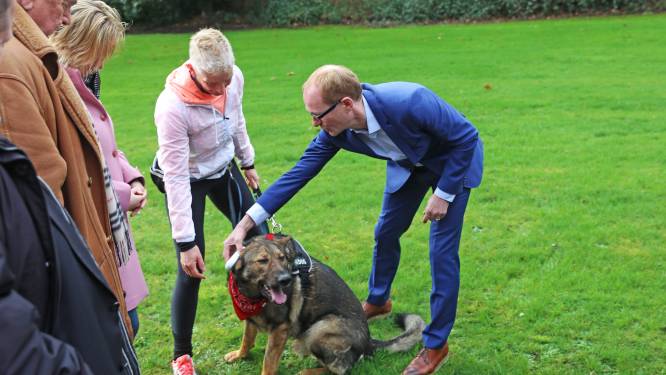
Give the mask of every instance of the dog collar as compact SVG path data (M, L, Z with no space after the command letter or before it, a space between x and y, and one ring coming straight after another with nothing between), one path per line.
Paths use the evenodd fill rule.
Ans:
M246 320L246 319L260 314L267 303L267 299L263 297L255 298L250 298L242 294L239 289L237 284L234 279L232 273L229 273L228 286L234 309L236 314L240 320Z

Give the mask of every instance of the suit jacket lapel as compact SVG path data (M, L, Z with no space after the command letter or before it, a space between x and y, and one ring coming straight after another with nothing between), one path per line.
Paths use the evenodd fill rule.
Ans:
M353 152L362 153L373 157L385 159L378 155L364 142L351 130L347 129L343 134L345 139L345 145L340 146Z
M405 137L402 133L399 128L390 123L389 119L383 111L383 107L379 102L373 91L371 91L371 85L363 84L363 94L380 126L394 143L407 157L413 164L419 163L419 158L412 149L405 142Z

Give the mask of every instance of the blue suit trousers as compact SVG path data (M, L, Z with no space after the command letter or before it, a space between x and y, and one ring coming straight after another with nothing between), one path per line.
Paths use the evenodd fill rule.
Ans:
M450 204L446 215L442 220L431 223L429 245L432 286L430 294L431 320L423 332L424 346L428 348L440 348L444 346L453 327L456 311L460 280L459 246L465 212L471 189L465 188ZM382 210L375 229L375 243L371 273L369 279L369 294L367 300L370 304L383 305L390 296L391 287L400 261L400 237L409 227L428 189L434 190L439 176L425 170L416 169L401 188L392 194L385 191Z

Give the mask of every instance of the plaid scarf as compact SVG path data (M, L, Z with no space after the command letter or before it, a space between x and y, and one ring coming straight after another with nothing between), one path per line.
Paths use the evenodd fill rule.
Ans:
M112 187L110 174L106 163L102 154L102 160L105 189L107 200L107 205L115 250L116 255L115 257L118 268L127 263L130 255L133 248L133 244L129 229L129 224L126 216L122 210L116 192ZM91 91L96 98L99 99L101 82L99 70L84 78L84 83ZM99 147L101 148L101 144L97 138Z
M97 99L100 99L100 93L101 81L100 72L96 71L85 77L84 78L84 83L89 89Z
M127 263L132 250L132 239L129 230L129 225L126 216L123 212L115 191L112 187L110 174L105 162L104 163L105 167L103 169L106 195L107 197L107 204L115 249L117 266L119 267Z

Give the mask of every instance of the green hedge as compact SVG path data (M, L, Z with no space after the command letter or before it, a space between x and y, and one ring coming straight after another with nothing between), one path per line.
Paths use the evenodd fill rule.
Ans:
M195 18L202 24L223 26L232 23L277 26L310 25L325 23L367 23L371 24L433 22L448 20L468 21L498 18L522 18L619 12L626 13L659 12L666 10L666 0L243 0L106 0L113 6L120 10L125 20L138 25L157 26L167 26Z
M301 24L309 25L323 23L399 23L432 22L447 20L469 21L497 18L525 18L615 12L638 13L649 11L666 11L666 0L317 0L313 1L301 0L267 0L258 18L261 24L283 26Z

